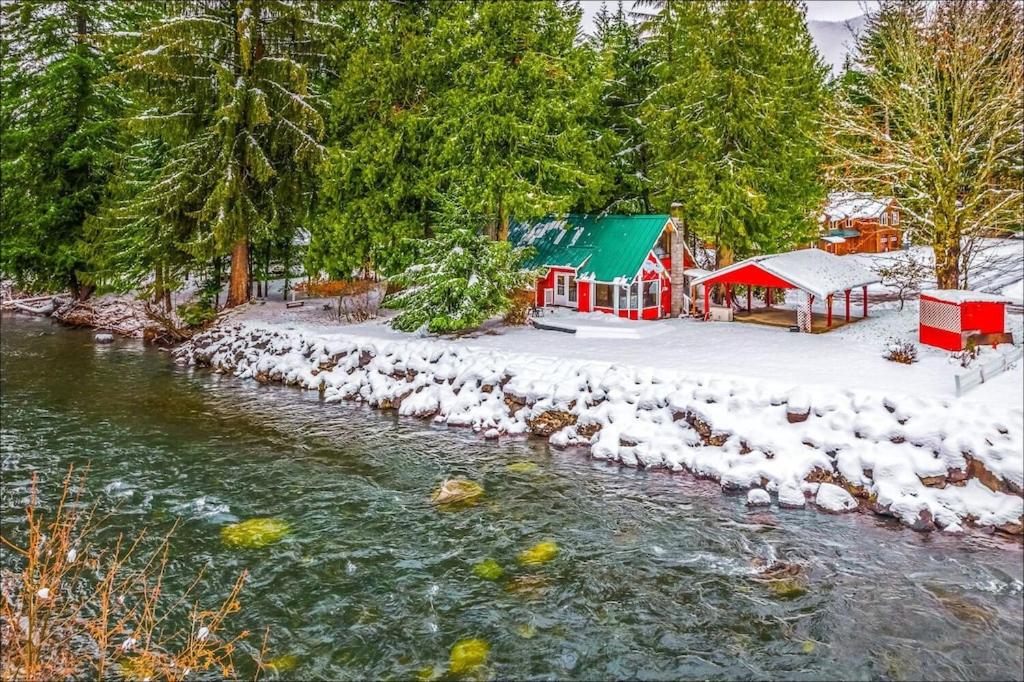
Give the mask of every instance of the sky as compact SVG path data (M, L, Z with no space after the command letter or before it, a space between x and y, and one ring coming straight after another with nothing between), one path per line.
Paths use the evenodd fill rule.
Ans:
M861 15L878 5L877 0L806 0L807 10L808 20L843 21ZM582 0L584 15L583 23L585 32L592 31L594 18L605 0ZM607 0L608 8L614 11L617 6L617 0ZM624 0L623 4L627 12L633 4L633 0Z

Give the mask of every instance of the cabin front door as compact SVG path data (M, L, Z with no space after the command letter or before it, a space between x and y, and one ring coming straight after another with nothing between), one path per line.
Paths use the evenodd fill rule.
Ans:
M555 273L555 284L553 300L554 305L572 307L576 307L577 303L577 283L573 274L565 273Z

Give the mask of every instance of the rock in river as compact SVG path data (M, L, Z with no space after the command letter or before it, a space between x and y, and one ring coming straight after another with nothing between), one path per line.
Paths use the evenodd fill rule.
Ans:
M484 490L482 486L475 482L463 479L446 479L430 498L433 505L474 504L483 496Z

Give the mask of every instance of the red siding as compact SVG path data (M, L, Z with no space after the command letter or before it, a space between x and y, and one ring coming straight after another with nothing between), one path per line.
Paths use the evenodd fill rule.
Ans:
M919 341L923 344L929 345L952 351L963 350L965 343L965 332L987 334L1005 332L1005 304L1000 302L966 302L957 304L932 298L926 295L921 295L921 322L919 326ZM959 317L958 329L954 329L957 317ZM925 319L929 319L929 325L924 323ZM959 315L954 311L959 307ZM948 315L943 310L951 311Z
M591 293L592 283L588 281L577 281L577 300L579 312L591 312Z
M766 271L754 263L706 281L703 283L706 289L720 283L733 284L740 284L753 286L781 288L785 289L796 288L793 284Z

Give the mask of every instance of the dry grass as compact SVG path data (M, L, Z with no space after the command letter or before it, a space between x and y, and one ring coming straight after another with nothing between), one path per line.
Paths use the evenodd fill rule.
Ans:
M240 575L226 597L216 608L203 608L192 598L203 577L202 570L182 593L171 598L163 592L170 535L164 537L153 551L143 551L144 530L131 539L119 535L111 546L102 547L92 542L106 519L98 517L96 507L83 504L84 475L76 481L69 469L59 501L50 514L45 513L38 498L35 476L25 511L22 544L0 536L6 557L0 579L0 680L53 680L73 677L182 680L202 671L237 678L234 658L240 644L250 633L227 634L228 619L240 609L239 598L246 576Z

